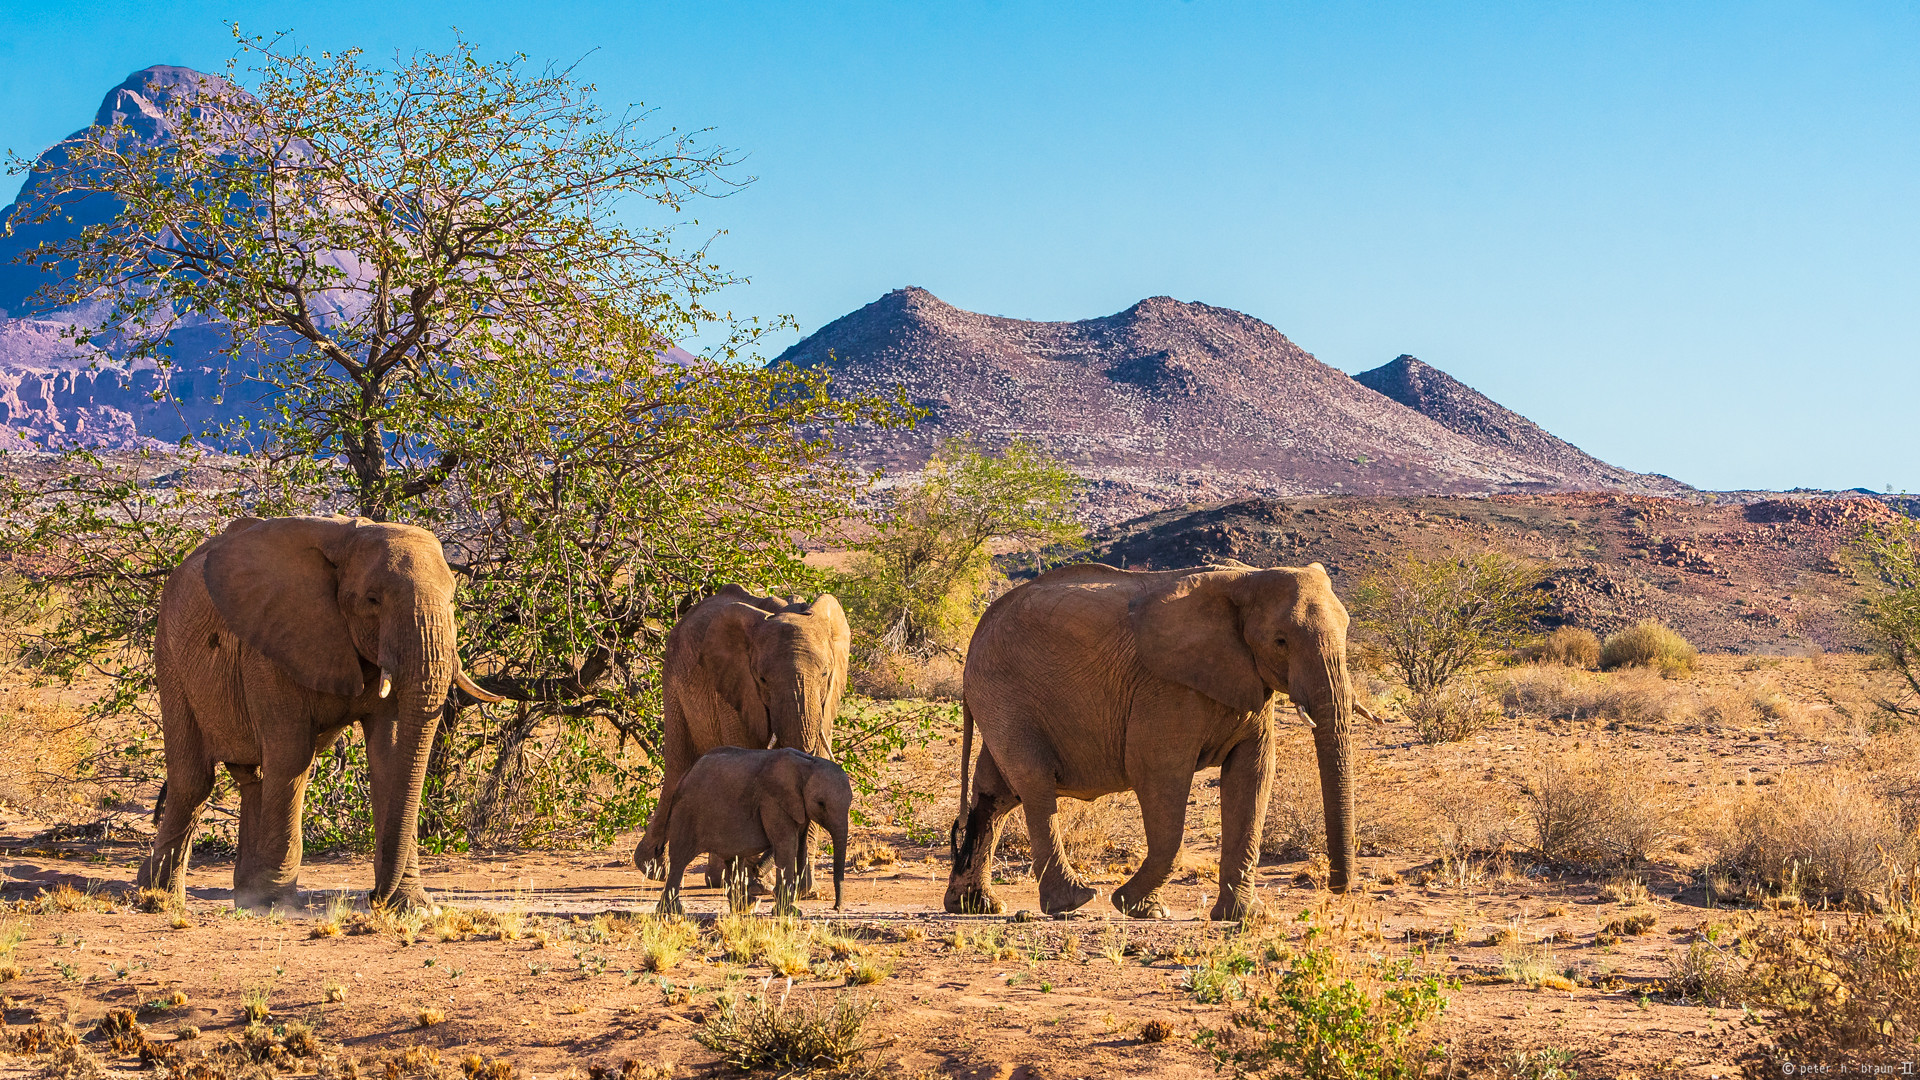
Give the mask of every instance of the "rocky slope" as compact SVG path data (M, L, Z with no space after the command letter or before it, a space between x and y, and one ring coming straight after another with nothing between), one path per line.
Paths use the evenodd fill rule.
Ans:
M1262 566L1324 564L1347 597L1361 575L1407 553L1430 557L1498 551L1527 560L1545 570L1549 600L1546 622L1587 627L1603 635L1649 617L1664 621L1706 651L1771 654L1863 649L1869 645L1858 618L1862 589L1834 557L1866 524L1891 522L1903 512L1888 500L1859 497L1785 497L1747 493L1742 500L1589 493L1469 497L1252 499L1147 515L1095 533L1086 558L1132 569L1165 569L1231 559Z
M1432 416L1318 361L1274 328L1241 312L1155 296L1112 316L1073 322L1034 322L972 313L950 306L923 289L906 287L835 321L783 353L776 361L831 370L838 393L891 393L897 386L930 415L911 433L867 431L856 440L855 453L865 463L897 469L916 468L942 439L970 433L989 444L1031 438L1093 482L1090 511L1097 520L1114 520L1150 509L1247 495L1457 493L1607 489L1669 493L1686 489L1670 478L1627 472L1590 458L1454 381L1441 397L1454 411ZM1479 426L1453 420L1454 414L1483 418Z

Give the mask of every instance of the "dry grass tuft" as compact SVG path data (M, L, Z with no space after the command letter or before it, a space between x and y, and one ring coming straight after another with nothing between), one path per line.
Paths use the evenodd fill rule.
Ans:
M1470 681L1459 681L1416 696L1404 707L1406 718L1413 723L1422 742L1432 745L1462 741L1484 730L1500 718L1500 711L1478 684Z
M1593 632L1584 628L1563 625L1548 635L1540 645L1539 656L1542 662L1578 669L1592 669L1599 666L1601 657L1601 643Z
M1156 1018L1146 1022L1141 1029L1141 1037L1144 1042L1151 1043L1158 1043L1163 1042L1175 1035L1177 1030L1172 1023L1162 1018Z
M698 1041L740 1071L767 1069L788 1073L856 1065L865 1054L880 1047L862 1034L873 1005L842 994L823 1004L789 1000L783 992L777 1001L765 985L761 994L724 999L695 1035Z
M889 844L868 841L857 844L848 854L848 862L851 869L858 871L864 871L881 866L895 865L899 859L896 850Z
M436 1006L429 1005L421 1008L415 1013L415 1020L420 1028L429 1028L445 1021L445 1012Z
M643 971L664 972L672 970L688 952L700 943L700 934L697 926L684 918L649 916L641 920L636 937Z
M1698 651L1678 633L1656 621L1646 620L1608 637L1602 647L1600 666L1607 670L1624 667L1647 667L1658 671L1666 678L1683 678L1691 674L1698 662Z
M1774 1027L1775 1039L1791 1061L1837 1060L1862 1053L1899 1053L1920 1044L1920 982L1913 975L1920 967L1920 877L1910 872L1893 885L1886 912L1764 924L1742 944L1752 954L1744 977L1747 988L1782 1011Z
M1812 774L1793 774L1763 793L1757 792L1736 812L1733 835L1721 861L1724 868L1737 877L1789 899L1822 900L1852 905L1882 906L1899 867L1913 865L1920 845L1902 820L1901 807L1856 771L1835 767Z
M1668 800L1644 783L1643 774L1611 752L1575 751L1542 757L1520 789L1535 851L1543 858L1558 862L1632 865L1646 862L1657 844L1667 835L1667 825L1672 816Z

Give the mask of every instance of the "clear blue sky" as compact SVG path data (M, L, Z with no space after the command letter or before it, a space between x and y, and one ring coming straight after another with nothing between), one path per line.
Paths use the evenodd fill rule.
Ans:
M1352 372L1413 352L1606 460L1711 487L1920 487L1920 7L1912 3L1233 4L1216 0L1023 4L460 3L101 3L10 0L0 6L0 145L31 153L87 122L107 88L153 62L216 69L231 52L227 18L252 31L292 30L313 48L445 48L454 24L488 50L583 62L610 105L643 102L680 127L714 126L760 179L748 192L703 210L702 223L730 230L713 249L724 264L755 279L730 299L738 313L792 313L807 332L899 285L920 284L961 308L1032 319L1090 318L1158 293L1241 309L1269 321L1324 361Z

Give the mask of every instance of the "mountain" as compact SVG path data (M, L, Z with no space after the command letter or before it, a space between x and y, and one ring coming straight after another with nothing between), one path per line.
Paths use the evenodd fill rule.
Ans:
M1640 476L1601 462L1548 432L1526 418L1503 407L1467 385L1405 353L1383 366L1352 376L1357 382L1429 417L1450 430L1542 464L1567 476L1587 480L1578 487L1629 488Z
M861 431L852 450L859 461L895 470L918 468L941 439L970 434L990 445L1016 438L1032 439L1092 482L1093 516L1108 521L1169 506L1245 497L1333 493L1389 495L1615 489L1653 494L1689 490L1670 478L1620 470L1585 455L1425 364L1419 385L1442 387L1414 406L1394 394L1410 365L1397 361L1371 373L1387 392L1320 362L1270 325L1235 310L1152 297L1110 316L1073 322L1036 322L964 312L920 288L901 288L841 318L783 352L776 362L831 371L836 394L892 394L896 386L929 415L912 432Z
M92 123L42 153L14 203L0 211L0 222L13 222L13 228L0 233L0 447L86 445L111 448L172 443L203 430L207 424L237 417L256 395L243 386L247 372L220 353L223 335L218 327L191 319L172 335L174 368L164 375L152 360L125 360L108 347L74 345L70 331L100 317L94 305L43 308L35 294L57 275L17 258L44 242L58 243L77 235L82 228L110 220L119 211L116 202L96 196L67 207L45 222L32 221L32 211L46 189L45 173L66 166L69 145L108 127L129 147L150 146L173 136L163 112L171 96L202 86L213 77L186 68L162 65L135 72L106 95ZM154 400L165 378L170 392L180 403Z

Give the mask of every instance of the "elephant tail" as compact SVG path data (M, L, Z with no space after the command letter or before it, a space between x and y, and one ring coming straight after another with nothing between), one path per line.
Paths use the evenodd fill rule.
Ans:
M969 813L969 773L972 760L971 743L972 745L974 723L970 708L963 695L962 703L963 719L963 732L960 768L960 793L958 813L950 829L950 850L957 860L961 844L961 834L965 829Z
M165 804L167 789L167 783L164 779L158 791L152 813L152 821L157 828L161 823Z

